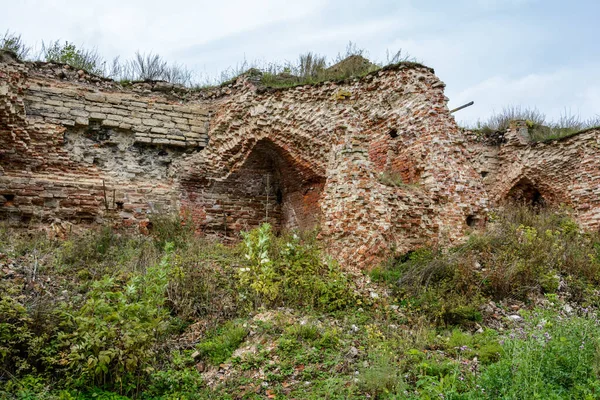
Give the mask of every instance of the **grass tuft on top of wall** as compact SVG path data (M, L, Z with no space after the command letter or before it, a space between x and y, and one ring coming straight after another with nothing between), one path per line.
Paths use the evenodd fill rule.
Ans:
M517 106L507 106L484 121L479 121L472 129L479 131L483 134L491 137L500 132L505 132L509 127L511 121L519 120L526 121L531 142L548 142L570 137L579 133L596 128L600 128L600 115L587 119L583 119L578 115L572 114L566 111L556 120L548 121L545 115L536 108L532 108Z

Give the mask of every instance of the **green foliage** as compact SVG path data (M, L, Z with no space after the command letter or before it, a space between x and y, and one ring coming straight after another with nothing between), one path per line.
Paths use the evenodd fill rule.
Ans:
M15 290L5 285L0 285L0 289L5 289L0 296L0 370L17 375L32 372L43 372L48 365L48 358L52 356L55 350L49 342L55 326L51 319L54 315L31 315L24 305L20 303Z
M149 378L150 383L144 392L142 398L147 399L173 399L171 400L205 398L198 395L202 390L204 383L200 374L195 368L189 368L191 360L191 358L178 351L172 351L171 361L166 368L152 372Z
M103 75L105 68L105 62L103 59L95 49L88 49L78 48L72 43L65 41L64 44L57 40L46 45L42 44L42 52L44 60L48 62L53 62L67 64L76 69L81 69L99 75Z
M580 233L578 228L565 212L560 210L542 210L534 211L521 206L511 206L502 213L492 216L493 223L485 233L474 233L466 244L446 251L436 251L426 250L414 252L410 256L380 267L376 274L379 279L398 277L397 283L398 293L413 309L423 311L435 320L451 324L461 324L467 321L479 322L481 318L478 308L485 298L502 299L509 298L525 300L531 297L563 290L575 301L586 302L599 300L588 291L588 295L582 295L582 289L600 283L600 266L596 244L600 240L596 235ZM561 281L571 283L560 286Z
M571 114L566 112L559 117L558 120L551 121L547 121L545 115L535 108L529 108L517 106L509 106L503 108L501 112L495 113L484 122L479 121L474 128L481 131L485 135L492 136L497 132L503 132L508 129L511 121L520 120L525 121L527 126L530 139L533 142L545 142L559 139L571 136L584 130L600 126L600 119L598 116L584 120L580 116Z
M245 60L240 64L223 72L219 83L221 86L232 84L236 78L243 74L249 74L259 79L263 86L274 88L284 88L310 84L316 84L328 81L341 81L352 78L359 78L386 66L404 64L419 65L414 59L400 50L392 55L388 51L386 61L379 63L373 63L366 58L366 51L350 41L344 52L338 54L336 58L328 61L325 57L313 52L302 53L295 62L275 63L254 62L250 63Z
M298 340L303 340L309 342L313 342L320 338L321 334L318 327L316 325L309 323L302 323L300 324L294 325L287 329L285 334Z
M247 233L239 246L226 246L196 237L181 218L153 219L149 237L105 229L57 242L35 235L26 235L0 228L0 398L45 399L144 399L291 398L387 399L597 398L600 392L599 326L594 308L581 309L579 305L598 305L598 264L600 260L600 241L595 234L584 234L563 210L542 212L516 207L491 215L487 233L474 233L468 242L450 250L421 249L391 261L372 272L374 283L356 284L333 263L325 262L314 236L274 235L267 225ZM481 306L495 299L517 298L539 304L542 294L549 308L520 313L524 321L498 320ZM379 294L377 302L369 301L371 289ZM173 240L178 246L159 247Z
M224 321L238 316L240 312L238 289L235 266L242 262L239 246L231 248L219 243L207 241L200 238L188 239L187 245L174 256L168 291L168 303L171 310L185 320L193 320L199 318L208 318L210 325L218 325Z
M565 398L576 399L597 398L600 393L600 382L598 375L600 364L600 330L595 316L589 315L558 318L556 312L538 310L526 318L527 324L521 329L508 335L502 347L505 354L499 362L491 365L484 371L479 379L479 384L482 389L478 398L495 399L499 398L516 399L551 398Z
M259 228L243 234L244 254L247 261L245 267L240 268L238 276L242 294L256 306L289 305L332 311L342 309L354 303L354 298L348 278L334 261L323 262L318 248L308 240L303 244L297 234L276 243L269 224L263 224Z
M26 59L29 54L32 48L28 46L22 41L21 35L14 34L7 30L4 34L4 36L0 38L0 50L4 50L13 52L18 58L22 60Z
M518 106L505 106L500 112L496 112L484 122L478 122L478 127L476 128L486 131L506 131L509 127L511 121L519 120L528 121L529 124L534 125L544 125L546 118L545 114L541 113L537 108L530 108Z
M366 392L374 398L384 398L392 394L400 392L404 388L404 383L399 369L393 355L388 351L378 348L375 352L371 353L369 362L367 367L361 369L360 371L358 384L362 391Z
M240 286L243 288L248 288L248 293L254 297L257 304L270 304L280 296L281 286L281 282L278 276L275 264L271 258L270 252L273 238L270 225L265 223L258 228L252 231L243 234L245 253L244 255L248 262L248 268L240 268L239 275Z
M173 243L176 248L181 249L185 249L190 242L190 238L194 235L194 225L190 215L155 213L150 215L150 230L155 240L155 244L160 248L164 247L166 243Z
M248 329L241 325L232 322L228 322L217 330L207 339L197 345L201 357L216 365L220 364L230 357L243 341L248 334Z
M151 52L145 53L137 51L133 57L123 60L116 56L110 64L94 49L87 49L75 46L72 42L55 40L46 45L42 42L42 50L38 58L44 61L68 64L75 68L80 69L121 82L125 85L138 81L164 81L201 90L218 86L230 85L242 74L254 75L265 87L282 88L308 84L315 84L327 81L341 81L351 78L360 77L390 65L405 64L418 65L412 57L400 51L390 54L388 51L384 62L374 63L365 58L367 52L350 41L344 52L338 54L336 58L328 61L325 57L310 51L300 54L296 62L272 63L257 61L250 63L245 60L241 63L222 72L219 78L215 79L207 76L199 76L185 66L175 63L170 63L160 55ZM0 48L15 52L19 58L25 59L32 48L23 43L21 36L8 32L0 40Z
M73 333L59 335L59 338L66 349L65 358L59 362L66 364L68 372L78 386L87 387L94 385L118 388L120 392L127 393L133 390L145 376L152 371L156 356L155 345L167 331L169 318L168 311L164 306L173 246L167 243L166 253L159 264L148 268L144 275L134 275L123 288L112 278L107 277L94 283L85 303L80 309L71 311L73 328Z

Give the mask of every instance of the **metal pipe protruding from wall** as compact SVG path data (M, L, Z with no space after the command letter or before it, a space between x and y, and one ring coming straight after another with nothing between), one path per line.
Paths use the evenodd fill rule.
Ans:
M474 103L474 101L472 101L470 102L465 104L450 111L451 114L455 112L463 109L473 105Z

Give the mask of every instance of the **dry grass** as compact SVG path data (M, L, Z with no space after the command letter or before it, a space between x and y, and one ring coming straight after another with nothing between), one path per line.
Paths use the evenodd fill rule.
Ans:
M529 131L531 142L545 142L559 139L571 136L585 130L597 127L600 127L600 115L588 119L584 119L577 115L565 110L557 120L547 120L546 115L541 112L536 108L532 108L517 106L508 106L503 108L501 112L495 113L485 121L478 121L473 129L480 130L483 134L491 136L499 132L505 132L509 127L511 121L519 120L526 121Z

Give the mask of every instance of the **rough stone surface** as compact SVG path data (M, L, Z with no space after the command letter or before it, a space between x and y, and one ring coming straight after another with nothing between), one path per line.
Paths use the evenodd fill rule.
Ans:
M564 205L571 209L581 225L588 230L600 230L600 128L590 129L569 137L544 143L530 143L526 121L514 121L505 136L501 146L487 145L478 141L474 135L467 132L465 136L469 142L469 159L474 167L481 174L490 201L494 204L501 204L508 200L514 200L545 204Z
M0 217L19 223L46 223L58 219L78 223L120 223L133 226L144 224L151 212L179 212L191 216L199 233L237 238L239 231L269 221L277 231L292 228L309 229L318 226L331 254L350 267L366 268L394 252L402 253L427 245L452 243L463 239L468 228L484 225L489 204L512 196L535 197L538 190L546 201L566 201L576 206L577 214L586 227L596 228L600 222L598 198L600 174L597 161L598 131L591 131L555 144L525 145L516 136L500 146L482 144L458 128L447 107L444 86L429 68L413 64L398 65L352 80L278 90L261 88L252 75L242 76L228 86L196 92L162 82L140 82L124 88L118 83L54 64L21 63L4 56L0 58Z

